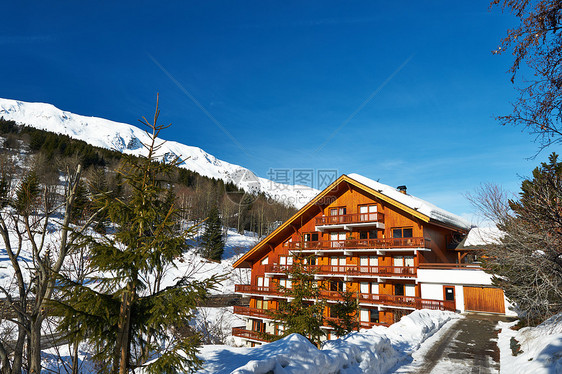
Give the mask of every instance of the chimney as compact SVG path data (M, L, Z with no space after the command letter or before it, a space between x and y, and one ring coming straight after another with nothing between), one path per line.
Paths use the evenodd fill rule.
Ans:
M398 186L397 189L399 191L404 194L407 194L407 187L404 185L400 185L402 186Z

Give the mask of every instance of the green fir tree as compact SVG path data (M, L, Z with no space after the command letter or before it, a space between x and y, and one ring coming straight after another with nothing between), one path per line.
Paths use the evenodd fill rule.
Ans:
M224 243L222 233L222 224L218 208L216 205L211 208L209 215L206 221L206 228L202 238L203 256L208 259L215 261L221 261L224 250Z
M110 192L97 194L95 202L107 216L110 222L104 233L85 237L83 241L89 252L89 271L99 276L86 283L80 283L72 279L61 280L62 302L56 305L62 319L59 328L74 345L85 340L94 351L94 358L100 366L99 371L124 374L142 366L147 373L165 373L194 372L201 364L196 355L199 339L196 334L186 337L175 332L186 327L194 316L196 307L216 281L214 277L201 282L185 278L175 279L175 283L166 287L160 287L167 270L174 267L174 261L188 249L187 240L195 234L193 228L179 232L177 223L178 211L170 201L167 191L172 187L162 179L178 164L179 160L171 162L157 161L156 154L163 143L157 139L161 131L169 126L156 125L159 112L157 105L153 123L142 121L150 130L151 142L145 145L148 156L137 158L128 156L118 171L122 178L123 198Z
M341 302L339 302L330 306L332 319L328 319L328 325L334 328L335 335L342 336L349 334L350 332L358 330L359 326L359 323L357 319L358 311L358 301L355 293L350 291L342 291L340 294Z
M321 339L325 334L324 330L320 327L324 325L324 310L327 302L322 298L321 289L314 277L315 272L313 268L305 263L310 263L310 259L301 253L294 255L293 265L287 268L285 275L291 282L291 287L285 287L279 286L280 289L288 299L280 301L278 310L273 310L270 312L273 318L283 326L283 333L282 337L295 333L305 336L314 344L319 347L321 343Z

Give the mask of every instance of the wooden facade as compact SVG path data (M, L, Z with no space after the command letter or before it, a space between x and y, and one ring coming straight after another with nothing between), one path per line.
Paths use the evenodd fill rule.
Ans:
M271 320L268 310L277 308L279 300L285 297L279 290L280 285L286 287L291 284L285 271L292 266L292 258L296 251L315 257L314 264L308 264L322 290L322 297L329 301L325 316L329 318L329 305L338 301L340 293L334 290L332 285L340 285L356 294L359 302L358 320L363 328L378 324L389 325L399 320L403 315L420 308L455 310L455 303L444 298L440 300L422 299L419 285L416 280L418 268L425 263L454 265L457 260L457 253L450 248L449 238L467 235L467 228L436 220L347 176L343 175L314 199L237 261L233 266L251 268L251 285L237 285L235 291L251 297L250 307L236 307L235 313L248 319L247 327L233 330L233 334L255 343L264 341L264 334L280 334L283 329Z

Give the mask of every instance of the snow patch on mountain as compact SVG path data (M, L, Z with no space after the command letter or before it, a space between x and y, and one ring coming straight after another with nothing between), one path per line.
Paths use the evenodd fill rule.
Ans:
M82 140L94 146L114 150L125 154L142 155L146 151L142 144L147 144L150 140L148 134L142 129L128 124L95 117L82 116L61 110L50 104L42 103L32 103L0 98L0 117L39 129L65 135L75 139ZM299 208L303 206L319 193L318 190L305 186L280 184L264 178L259 177L246 168L220 160L200 148L186 145L173 141L166 141L159 151L159 156L164 157L167 161L179 156L183 161L179 166L199 173L204 176L223 180L232 183L248 192L256 193L262 192L272 199Z

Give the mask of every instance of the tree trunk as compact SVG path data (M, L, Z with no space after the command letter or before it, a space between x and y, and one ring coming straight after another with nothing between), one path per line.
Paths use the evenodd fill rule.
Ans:
M129 286L125 292L123 293L119 319L117 338L114 354L113 368L112 373L126 374L129 366L130 330L130 322L132 301L134 292L133 286Z
M74 345L73 343L72 358L72 374L78 374L79 372L79 364L78 353L79 343L75 343Z
M41 330L43 319L43 317L39 314L32 316L31 326L30 331L30 357L28 358L29 362L29 374L39 374L41 371Z
M12 373L18 373L18 374L22 372L23 355L24 349L24 345L26 340L27 334L24 327L18 324L18 338L15 345L14 350L12 368ZM20 323L25 323L22 317L19 318Z

